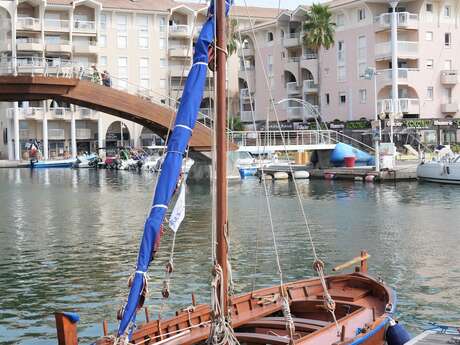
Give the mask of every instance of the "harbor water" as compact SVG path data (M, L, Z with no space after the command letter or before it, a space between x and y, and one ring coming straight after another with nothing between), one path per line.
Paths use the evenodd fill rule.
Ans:
M116 312L128 295L127 279L133 270L146 214L149 210L155 182L153 174L122 171L57 169L53 170L2 169L0 177L0 344L56 344L53 311L77 311L80 315L79 332L81 343L89 343L102 334L102 320L107 318L111 332L116 328ZM364 247L371 254L370 271L396 289L398 296L398 317L412 332L419 331L429 322L454 323L460 319L460 259L458 227L460 220L460 187L415 182L377 185L358 182L303 180L299 184L303 205L318 253L326 263L328 269L357 255ZM208 302L211 264L211 199L209 186L200 184L188 185L186 200L186 217L177 235L170 298L164 302L161 297L164 267L170 255L172 235L168 232L163 236L160 249L150 274L150 296L147 303L152 318L156 318L161 307L163 318L191 304L191 293L195 293L198 302ZM231 259L236 293L279 283L272 234L267 215L267 199L257 179L229 183L229 209L231 240ZM284 281L289 281L312 276L312 253L292 181L268 182L269 202L273 215L275 232Z

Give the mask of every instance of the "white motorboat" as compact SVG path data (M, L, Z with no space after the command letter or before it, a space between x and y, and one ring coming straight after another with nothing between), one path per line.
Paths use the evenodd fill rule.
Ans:
M460 184L460 155L456 155L451 151L449 146L445 146L438 148L435 152L435 156L432 160L428 161L423 160L417 167L417 177L421 180L432 182L451 184Z

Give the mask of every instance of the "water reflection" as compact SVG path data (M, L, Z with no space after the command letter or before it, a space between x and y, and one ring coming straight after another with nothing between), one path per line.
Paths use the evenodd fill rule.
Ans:
M0 344L49 344L55 335L53 314L54 310L76 310L81 314L80 335L84 343L102 333L101 320L107 317L111 329L115 328L115 312L127 296L126 280L133 268L145 217L149 209L154 185L153 175L120 171L7 169L0 171L0 294ZM456 227L460 219L455 207L460 198L457 188L415 183L382 186L362 183L330 181L300 181L299 188L317 249L329 268L355 255L364 247L372 253L371 271L398 289L400 317L413 329L428 321L456 322L459 318L460 274ZM256 179L242 182L232 182L229 187L229 208L232 261L237 292L278 283L270 226L267 217L267 203L262 186ZM165 306L166 314L190 304L192 291L201 303L209 301L211 208L210 187L206 185L189 185L187 196L187 218L178 234L175 256L175 270L171 287L172 296ZM312 253L291 181L267 182L284 279L289 280L302 278L313 274L311 269ZM164 267L169 257L171 237L166 233L152 273L152 296L147 303L155 316L162 302L160 293Z

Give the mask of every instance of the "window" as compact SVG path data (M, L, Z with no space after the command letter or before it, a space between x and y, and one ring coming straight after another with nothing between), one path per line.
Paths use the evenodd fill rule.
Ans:
M337 77L338 81L345 81L346 79L346 67L344 66L337 66Z
M137 15L136 18L136 23L138 38L138 44L139 48L147 49L149 46L149 23L148 16L146 15Z
M444 38L445 43L445 47L450 47L452 42L451 41L451 33L445 33L445 40Z
M357 60L358 66L358 78L362 80L364 74L367 67L367 47L366 36L363 35L358 37L358 62Z
M346 67L345 50L345 46L344 41L339 41L337 45L337 80L340 81L345 81L346 79Z
M330 103L330 95L331 94L327 93L325 95L326 100L326 104L329 105Z
M165 68L167 66L166 61L166 59L164 58L160 58L160 66L161 68Z
M444 7L444 17L449 18L451 17L451 7L447 5L445 6Z
M359 96L360 102L361 104L365 104L367 101L367 90L365 89L360 89L359 92Z
M117 25L117 47L121 49L123 49L127 48L128 37L127 32L127 23L128 19L127 15L117 15L116 21Z
M149 67L149 58L145 57L141 57L139 60L139 72L140 78L149 78L150 74Z
M339 13L338 15L337 13L336 20L336 26L339 27L343 27L345 24L345 15L343 13Z
M128 58L126 57L118 57L118 86L123 89L127 89L128 73Z
M447 70L452 70L452 60L445 60L444 63L444 69Z
M337 46L338 48L337 55L338 53L337 58L339 63L341 62L345 62L345 45L344 41L339 41Z
M106 68L107 64L108 61L107 56L100 56L99 59L99 65L104 68Z
M268 32L267 36L267 40L268 42L272 42L274 40L274 36L272 32Z
M433 32L431 31L426 31L425 34L425 40L430 41L434 40L433 39Z
M433 59L428 59L427 58L426 63L425 65L427 69L433 69L434 61Z
M273 57L272 55L268 55L268 69L267 67L268 73L269 75L273 75Z
M431 85L430 87L427 87L426 100L430 100L431 102L433 99L433 95L434 89Z
M360 8L357 13L358 15L358 19L359 23L360 21L364 21L366 17L366 15L365 8Z
M107 35L105 34L100 34L99 39L99 46L104 48L107 47Z
M433 4L431 3L426 3L426 12L432 13L433 11Z
M159 17L159 31L161 32L165 32L166 30L166 18L164 17Z
M426 14L425 12L426 21L428 22L432 22L433 20L433 4L431 3L426 3L425 10Z
M346 102L346 93L342 92L340 93L339 94L339 103L341 104L345 104Z
M107 24L107 20L108 18L106 14L101 14L100 17L100 27L101 31L105 31L106 30L108 25Z
M161 89L165 89L166 87L166 79L160 79L159 84L159 85Z
M166 40L164 38L160 38L159 41L159 48L162 50L164 50L166 45Z

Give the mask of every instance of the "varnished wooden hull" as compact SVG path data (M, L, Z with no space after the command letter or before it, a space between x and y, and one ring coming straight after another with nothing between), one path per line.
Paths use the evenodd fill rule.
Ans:
M355 273L327 277L328 290L336 303L335 313L339 324L339 328L344 333L340 339L337 334L337 328L330 313L323 306L321 285L319 279L311 279L294 282L285 285L296 330L295 344L310 345L352 344L383 345L385 332L388 320L395 307L392 289L363 273ZM232 299L232 325L240 343L249 345L262 344L284 345L288 343L280 297L280 286L250 292ZM208 305L199 305L176 313L176 317L159 322L158 320L139 325L131 340L132 344L156 344L181 345L204 344L209 334L211 317ZM97 345L106 345L113 344L113 338L106 337L97 341Z

